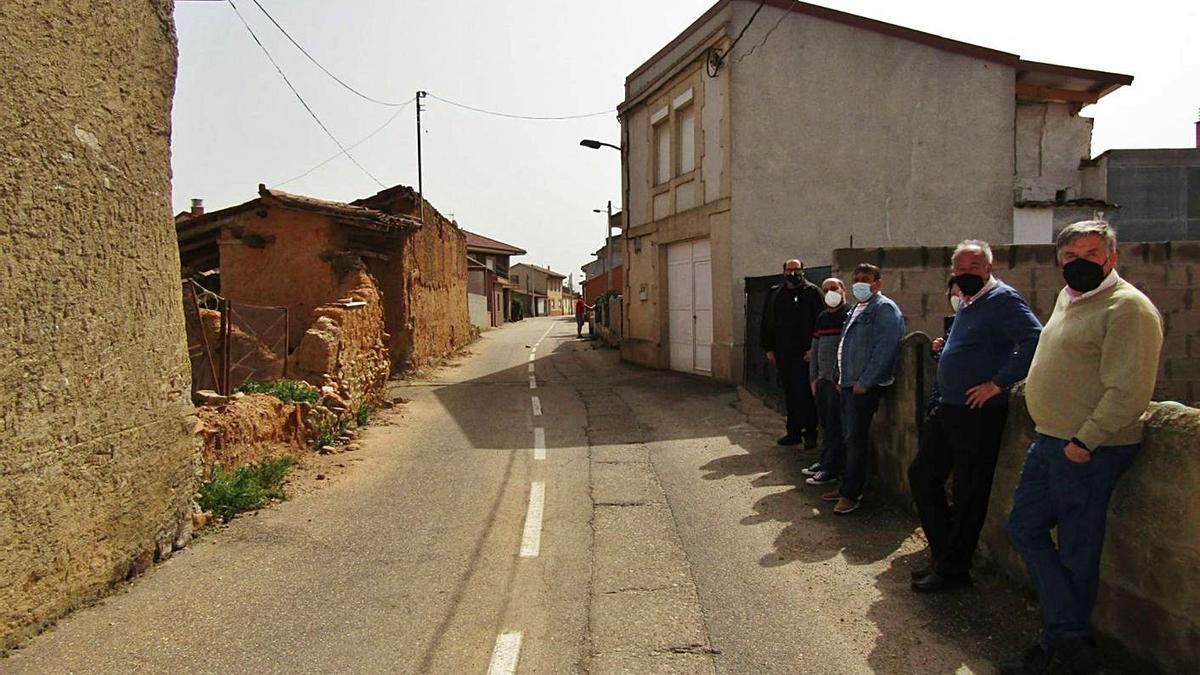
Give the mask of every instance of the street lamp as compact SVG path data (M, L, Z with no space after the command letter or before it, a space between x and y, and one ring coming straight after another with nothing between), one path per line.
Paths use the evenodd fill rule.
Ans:
M620 146L605 142L589 139L584 139L579 142L581 146L593 149L598 149L603 146L615 149L619 151L622 150Z
M611 291L611 261L610 248L612 205L612 201L608 200L606 209L593 209L593 213L599 213L606 214L603 243L604 242L602 265L606 279L606 292Z

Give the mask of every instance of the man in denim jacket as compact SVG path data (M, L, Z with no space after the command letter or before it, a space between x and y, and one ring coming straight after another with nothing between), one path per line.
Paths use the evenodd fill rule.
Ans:
M838 351L837 366L837 380L842 401L842 420L846 451L845 470L839 490L822 495L824 500L837 502L833 513L840 515L851 513L859 507L867 473L869 429L880 398L886 387L893 384L900 342L905 333L905 322L897 305L881 293L882 282L880 268L864 262L856 267L853 274L852 296L857 303L847 318Z

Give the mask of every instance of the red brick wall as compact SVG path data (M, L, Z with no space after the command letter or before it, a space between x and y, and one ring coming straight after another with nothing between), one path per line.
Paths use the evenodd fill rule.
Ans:
M595 303L596 298L606 290L606 278L611 272L612 278L612 283L608 288L619 293L623 293L624 277L623 271L623 266L617 266L612 269L610 273L606 273L585 281L583 285L585 302L590 305ZM573 306L570 313L573 314Z
M1200 280L1200 242L1120 243L1118 273L1147 294L1164 317L1165 337L1155 396L1156 400L1174 400L1191 404L1200 400L1200 304L1192 289L1193 279ZM848 281L854 266L863 261L882 267L885 294L897 302L905 316L909 332L920 331L932 336L941 335L944 316L950 313L945 293L953 247L899 247L864 249L839 249L834 252L833 275ZM994 246L994 275L1020 291L1043 322L1047 320L1064 282L1055 262L1053 244Z

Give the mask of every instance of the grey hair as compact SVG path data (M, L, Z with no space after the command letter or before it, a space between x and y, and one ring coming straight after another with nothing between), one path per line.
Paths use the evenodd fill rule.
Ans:
M1063 228L1057 236L1055 243L1057 257L1065 247L1077 240L1089 236L1097 236L1103 239L1109 252L1115 252L1117 245L1117 239L1116 232L1108 222L1101 220L1089 220L1076 222Z
M976 248L980 250L986 264L990 265L993 264L993 253L989 243L983 240L971 239L967 239L959 243L955 249L951 257L952 262L959 254L967 250Z

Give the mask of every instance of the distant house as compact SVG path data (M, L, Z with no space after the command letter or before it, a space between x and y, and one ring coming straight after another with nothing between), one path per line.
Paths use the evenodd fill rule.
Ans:
M619 238L614 236L610 240L608 247L602 247L594 252L596 259L581 267L581 271L586 275L582 284L584 301L590 305L595 303L597 297L606 292L624 293L624 286L623 243Z
M525 263L519 263L510 268L510 279L515 287L513 291L514 297L522 301L525 316L561 316L568 313L563 297L563 282L567 276L546 268Z
M471 308L472 323L480 329L500 326L510 319L511 296L514 285L509 281L510 257L527 254L525 250L475 233L464 230L468 260L468 301Z
M1131 76L1027 61L1014 55L801 2L721 0L626 78L625 99L619 106L625 185L625 321L620 353L628 361L742 382L746 343L745 278L778 273L784 260L797 256L813 267L830 264L833 249L846 247L947 245L969 236L1004 244L1034 233L1022 206L1083 198L1080 163L1088 158L1092 121L1079 115L1080 108L1133 81ZM1108 204L1077 204L1094 214Z
M470 338L466 293L465 237L457 227L426 204L424 224L418 219L415 191L400 185L350 205L272 190L260 184L258 197L240 205L196 215L183 214L175 220L183 278L205 277L205 285L233 302L289 308L289 343L294 350L313 320L313 310L341 297L342 281L351 270L362 269L371 275L383 296L386 345L394 368L442 357L465 344Z

